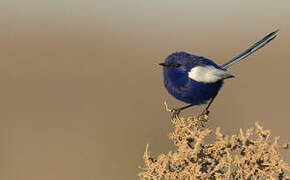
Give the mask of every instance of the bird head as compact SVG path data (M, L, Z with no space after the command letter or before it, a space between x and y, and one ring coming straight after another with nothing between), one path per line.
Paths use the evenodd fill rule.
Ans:
M189 59L192 59L192 55L189 54L184 52L179 52L169 55L165 60L165 62L158 64L164 67L164 69L170 70L173 71L177 71L186 73L190 71L190 70L194 65L194 61L193 61Z

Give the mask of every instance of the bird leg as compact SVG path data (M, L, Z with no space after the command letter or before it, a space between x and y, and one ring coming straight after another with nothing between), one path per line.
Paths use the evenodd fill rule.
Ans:
M170 110L173 114L172 115L172 119L177 118L179 118L179 114L180 114L182 110L186 109L193 106L193 104L188 104L190 105L187 105L183 107L175 109L176 108L174 108ZM206 107L199 116L200 117L206 115L208 115L210 111L208 110L211 105L213 102L216 96L212 97L214 98L211 98L207 106ZM166 106L168 105L166 104L165 104Z
M211 99L207 106L202 112L199 116L208 115L210 111L208 110L214 100L216 96L215 96L212 98Z
M172 109L173 114L172 115L172 119L177 118L179 118L179 113L180 115L181 111L190 107L194 105L193 104L189 104L189 105L176 109Z

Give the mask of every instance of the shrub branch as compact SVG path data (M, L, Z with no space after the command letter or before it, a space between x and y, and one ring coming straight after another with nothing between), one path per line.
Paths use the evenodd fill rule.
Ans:
M282 160L279 149L289 149L289 144L284 145L283 147L278 144L279 137L270 138L270 131L263 128L259 123L255 123L255 127L245 130L240 129L238 134L230 136L224 135L218 127L215 131L215 139L209 143L205 143L205 138L214 132L203 125L208 121L208 115L203 116L183 118L175 118L171 120L174 127L173 131L169 133L169 138L176 147L175 150L170 151L166 154L160 154L155 158L150 155L149 148L147 144L144 156L144 166L138 175L140 179L144 180L175 179L210 179L214 180L219 179L245 179L249 180L260 179L289 179L285 174L290 171L290 166ZM166 104L166 110L170 110Z

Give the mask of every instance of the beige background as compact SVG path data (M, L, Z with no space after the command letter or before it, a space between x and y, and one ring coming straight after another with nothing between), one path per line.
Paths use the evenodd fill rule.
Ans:
M255 121L259 121L265 128L271 129L274 136L281 136L281 142L289 142L289 119L290 83L289 79L290 53L289 49L290 37L290 2L269 0L257 1L245 0L241 1L223 0L183 0L179 1L167 0L85 1L61 1L11 0L5 3L0 2L0 59L0 180L52 180L136 179L147 142L153 154L167 152L172 145L166 136L171 128L169 114L164 111L163 103L164 99L173 107L184 105L168 95L163 86L161 69L158 65L168 54L181 50L210 58L221 64L228 60L268 33L277 28L281 29L279 37L264 48L229 70L237 77L227 81L212 107L209 126L213 128L221 127L223 132L229 134L237 133L239 129L253 126ZM201 107L195 107L183 113L187 115L201 112ZM289 152L283 152L283 156L289 162Z

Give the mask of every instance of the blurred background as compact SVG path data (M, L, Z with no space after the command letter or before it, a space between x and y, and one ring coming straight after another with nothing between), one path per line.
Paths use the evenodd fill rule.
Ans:
M225 62L241 52L268 33L280 27L280 35L265 47L230 69L236 78L227 81L211 108L209 128L221 127L223 133L231 135L239 132L239 128L251 128L257 120L275 136L281 136L281 143L289 142L289 116L290 86L289 79L290 53L289 49L290 35L290 1L261 0L257 1L207 0L186 1L156 0L91 1L61 0L42 1L30 0L25 1L11 0L1 3L0 40L0 153L0 179L11 180L42 180L59 179L63 180L128 179L137 179L138 167L143 165L143 153L148 142L152 154L167 153L173 146L167 136L171 129L170 114L164 111L163 101L167 101L170 107L177 107L185 105L170 96L163 86L162 69L157 65L170 54L177 51L184 51L209 58L221 65ZM202 107L195 107L183 112L185 116L201 113ZM285 160L290 161L289 151L281 151Z

